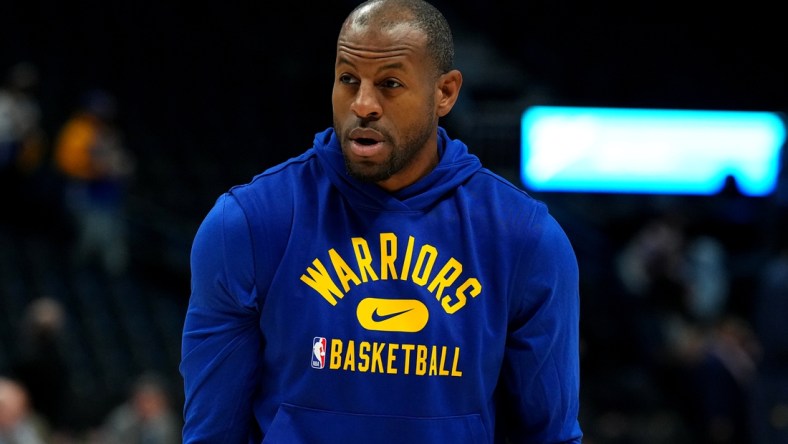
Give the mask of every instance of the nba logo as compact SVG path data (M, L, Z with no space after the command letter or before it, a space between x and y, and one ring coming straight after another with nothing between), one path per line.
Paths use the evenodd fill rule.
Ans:
M325 364L326 344L326 338L322 337L314 337L313 341L311 363L311 367L317 369L323 369Z

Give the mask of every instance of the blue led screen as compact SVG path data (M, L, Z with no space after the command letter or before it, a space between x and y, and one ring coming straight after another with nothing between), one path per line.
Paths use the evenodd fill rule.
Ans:
M521 179L529 190L544 191L685 194L711 195L719 192L729 177L733 178L741 193L752 196L764 196L775 189L780 168L780 157L786 134L785 123L780 114L769 112L568 107L535 106L525 110L522 116Z

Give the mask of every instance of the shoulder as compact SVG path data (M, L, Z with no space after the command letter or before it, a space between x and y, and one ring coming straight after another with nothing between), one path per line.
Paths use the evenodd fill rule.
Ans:
M531 215L527 218L542 217L548 213L547 205L542 201L535 198L523 189L516 186L512 182L498 174L493 172L486 168L480 168L469 180L465 185L466 192L479 197L478 202L483 205L486 212L510 214L514 217L523 217Z
M314 186L316 182L320 180L321 175L318 170L320 166L314 149L309 149L302 154L267 169L256 175L247 183L235 185L228 190L228 194L238 200L240 206L246 211L266 211L272 206L279 208L283 205L287 205L297 193L304 193L310 185Z
M249 224L246 215L236 199L227 192L218 197L213 205L201 222L194 239L193 254L201 253L205 250L211 251L224 250L228 242L239 235L246 235L249 231Z
M558 220L552 215L546 203L534 197L505 178L485 168L480 168L466 184L466 193L473 196L476 217L483 220L484 224L498 231L501 237L514 244L527 247L531 251L537 245L547 245L569 251L572 249L565 232Z
M303 175L305 171L313 170L317 161L316 151L310 148L301 154L276 165L272 166L257 174L248 182L235 185L229 190L231 194L253 193L262 191L291 182L296 178Z

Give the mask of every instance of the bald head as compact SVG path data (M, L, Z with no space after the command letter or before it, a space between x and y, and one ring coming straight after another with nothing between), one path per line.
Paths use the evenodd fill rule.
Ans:
M0 377L0 433L14 430L29 413L29 399L27 391L18 381L4 377Z
M423 33L426 38L426 52L435 65L436 69L442 74L453 69L454 59L454 50L452 34L447 21L440 11L430 4L422 0L368 0L355 8L344 22L340 35L350 29L358 29L372 27L386 31L404 25L410 26Z

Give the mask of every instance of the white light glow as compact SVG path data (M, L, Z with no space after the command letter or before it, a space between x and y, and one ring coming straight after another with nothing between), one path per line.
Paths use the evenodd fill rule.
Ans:
M742 194L756 196L767 195L775 189L780 166L780 155L786 136L785 123L778 114L769 112L717 111L560 107L538 106L529 108L522 115L521 177L528 189L544 191L689 194L714 194L720 192L727 177L733 177Z

